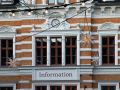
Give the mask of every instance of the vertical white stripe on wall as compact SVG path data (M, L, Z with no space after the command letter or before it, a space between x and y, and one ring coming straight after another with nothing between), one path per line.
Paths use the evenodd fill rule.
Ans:
M32 0L32 4L35 4L35 0Z
M62 84L62 90L65 90L65 86L66 85Z
M62 36L62 66L65 66L65 36Z
M47 90L50 90L50 85L47 85Z
M42 0L42 4L45 5L46 4L46 0Z
M118 65L118 34L116 34L115 37L115 65Z
M102 46L102 39L101 38L103 37L99 35L99 45L98 43L99 47L99 65L102 65L102 48L101 50Z
M65 0L65 3L68 4L69 4L69 0Z
M36 37L32 36L32 66L35 66L35 62L36 60L35 55L36 57L36 52L35 48L36 48L35 38Z
M77 65L80 65L80 34L78 34L77 37Z
M50 48L50 36L47 36L47 66L50 66L50 58L51 54L50 51L51 53Z
M16 51L15 53L16 49L16 34L13 38L13 58L17 57L16 56Z
M77 86L77 90L80 90L80 83L78 83Z

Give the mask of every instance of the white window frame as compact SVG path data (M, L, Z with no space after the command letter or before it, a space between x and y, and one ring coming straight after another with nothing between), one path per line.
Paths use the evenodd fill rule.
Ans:
M57 37L62 37L62 43L63 41L62 46L62 62L61 66L65 66L66 65L65 62L65 53L64 55L65 51L64 52L65 48L65 44L64 40L65 42L65 37L70 36L76 36L77 40L76 39L77 45L76 43L77 46L76 51L77 49L76 59L77 57L76 61L76 65L80 65L80 31L78 30L51 30L49 31L48 29L48 31L35 35L37 36L32 36L32 43L33 41L32 45L33 43L32 48L32 52L33 50L32 55L32 66L35 66L36 62L34 61L36 61L36 57L34 56L36 56L36 52L35 47L36 49L35 41L35 37L47 37L47 42L50 42L50 37L54 37L52 36ZM50 49L47 51L47 66L48 66L52 65L50 63L50 50L49 52ZM47 48L50 48L50 44L51 43L47 43ZM33 34L37 33L39 32L34 31Z
M102 65L102 36L115 36L115 65L118 65L118 36L119 24L115 24L110 22L105 22L107 23L100 24L98 27L99 43L98 42L99 48L99 65Z
M115 65L118 65L118 34L114 32L112 33L106 32L102 32L104 33L100 33L99 36L99 58L100 62L99 60L99 65L103 65L102 60L102 37L105 36L115 36Z
M12 39L13 40L13 58L17 57L15 55L17 55L15 54L16 47L15 47L16 35L15 35L15 29L12 28L8 26L3 26L3 27L0 27L0 39ZM8 31L6 32L6 31ZM0 62L1 63L1 61ZM4 27L4 28L3 28ZM0 57L1 57L1 56ZM0 65L1 65L1 64Z
M109 82L111 83L106 82L102 83L103 82L99 82L98 85L98 90L101 90L101 86L116 86L116 90L119 90L119 83L117 82Z
M16 90L16 84L8 83L10 84L7 83L5 84L0 84L0 87L13 87L13 90Z
M55 2L54 3L55 5L59 4L58 1L59 0L54 0ZM65 3L65 0L64 1L63 3ZM49 2L49 1L48 0L48 2Z
M80 83L78 82L74 83L70 82L71 83L63 82L64 83L58 82L54 82L50 81L53 83L46 83L48 82L44 83L36 83L32 84L32 90L35 90L35 86L46 86L47 88L47 90L50 90L50 86L61 86L62 88L62 90L65 90L65 86L76 86L77 88L77 90L81 89L80 88Z

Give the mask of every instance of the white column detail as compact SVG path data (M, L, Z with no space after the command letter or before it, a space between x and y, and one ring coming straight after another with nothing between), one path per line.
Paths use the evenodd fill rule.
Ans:
M115 65L118 65L118 34L116 34L115 37Z
M13 38L13 58L17 57L16 56L16 51L15 53L16 49L16 43L15 45L16 39L16 34Z
M47 66L50 66L50 56L51 54L50 51L51 53L50 48L50 36L47 36Z
M47 85L47 90L50 90L50 85Z
M65 3L68 4L69 4L69 0L65 0Z
M80 0L77 0L77 2L80 2Z
M65 36L62 36L62 66L65 66Z
M65 86L66 85L62 84L62 90L65 90Z
M35 55L36 57L36 52L35 48L36 48L35 38L36 37L32 36L32 43L33 41L32 46L32 66L35 66L35 62L36 60Z
M32 0L32 4L35 4L35 0Z
M45 5L46 5L46 0L42 0L42 4Z
M78 83L77 86L77 90L80 90L80 83Z
M99 65L102 65L102 36L99 35Z
M57 0L55 0L55 5L57 5Z
M77 65L80 65L80 34L78 34L77 37Z

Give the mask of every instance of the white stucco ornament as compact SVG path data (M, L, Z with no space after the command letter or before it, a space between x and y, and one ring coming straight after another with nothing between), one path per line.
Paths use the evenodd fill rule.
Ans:
M104 23L98 26L98 30L100 31L109 30L107 31L114 30L119 30L119 26L114 23L109 22L105 22L107 23Z

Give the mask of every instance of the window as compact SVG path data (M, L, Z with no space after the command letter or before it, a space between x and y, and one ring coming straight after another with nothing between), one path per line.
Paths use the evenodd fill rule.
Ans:
M101 86L101 90L116 90L116 86Z
M76 37L67 37L65 38L66 42L66 63L67 65L71 64L75 65L76 63Z
M37 86L36 85L35 90L47 90L47 87L45 86Z
M64 0L48 0L48 4L63 4L64 2Z
M49 37L48 41L47 38L48 37L36 37L36 65L47 65L47 60L48 58L48 62L52 65L62 65L62 56L63 58L64 56L63 60L64 59L66 60L64 61L66 64L67 65L76 65L77 58L76 57L77 52L76 47L77 49L76 40L76 36L72 36L67 37L64 37L63 41L62 38L63 37ZM66 53L64 54L62 54L62 49L64 49ZM65 44L63 47L62 44ZM48 54L49 53L51 54Z
M13 4L14 2L14 0L0 0L0 4Z
M50 86L50 90L62 90L61 86Z
M13 87L0 87L0 90L13 90Z
M63 4L64 2L64 0L57 0L58 5L59 4Z
M41 37L42 38L38 37L36 39L36 65L46 65L47 61L47 38Z
M8 60L8 58L13 58L13 40L11 39L3 39L1 40L0 41L0 53L1 51L0 56L0 62L1 60L0 65L3 66L7 66L7 63L6 63Z
M75 86L65 86L65 90L77 90L77 87Z
M55 37L51 38L51 65L57 65L63 63L61 62L62 58L61 59L62 56L61 51L62 53L62 48L61 44L62 40L60 37Z
M104 64L108 64L106 65L111 64L115 64L115 37L113 36L106 36L102 37L102 63Z

